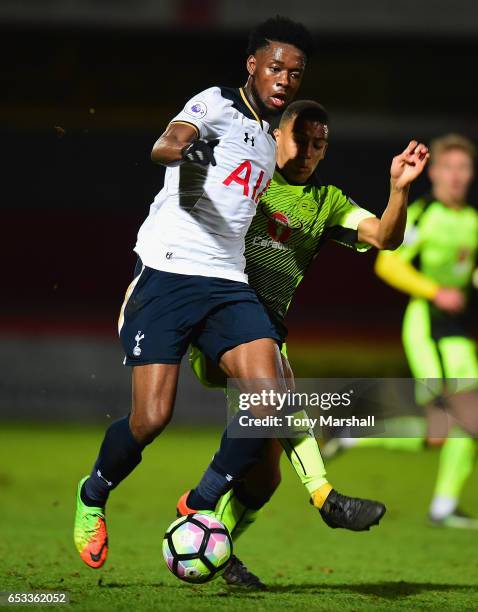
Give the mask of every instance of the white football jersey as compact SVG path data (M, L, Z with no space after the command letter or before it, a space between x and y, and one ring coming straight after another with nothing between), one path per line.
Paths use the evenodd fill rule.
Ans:
M244 239L262 193L267 189L275 168L276 146L267 123L260 120L241 89L212 87L193 97L171 122L188 123L197 129L199 138L209 141L215 139L220 140L214 150L217 166L186 163L167 167L164 185L151 206L149 214L139 231L135 250L147 267L175 273L217 277L246 282L244 250Z

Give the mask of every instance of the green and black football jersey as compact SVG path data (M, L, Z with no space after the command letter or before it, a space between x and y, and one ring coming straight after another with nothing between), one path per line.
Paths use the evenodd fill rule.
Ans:
M407 224L403 245L395 253L407 261L413 261L414 265L428 277L442 286L459 288L466 290L471 284L472 276L476 263L478 248L478 213L473 207L466 205L458 209L454 209L431 197L423 197L411 204L408 209Z
M443 287L450 287L462 290L467 297L465 309L461 312L452 314L439 309L431 302L412 297L404 318L404 337L414 335L414 353L421 348L416 343L418 336L417 325L427 330L434 340L446 337L468 337L472 335L473 325L472 281L478 255L478 213L471 205L465 205L459 208L451 208L429 195L419 199L409 206L404 242L395 253L404 260L409 261L428 278ZM411 361L412 348L406 351Z
M255 290L261 300L276 318L283 321L296 289L302 280L307 269L317 255L322 244L328 238L360 251L366 251L371 245L357 242L357 226L363 219L375 216L356 204L339 189L333 185L321 186L312 179L308 185L290 185L277 169L269 188L258 205L258 210L247 233L245 243L246 271L250 284Z

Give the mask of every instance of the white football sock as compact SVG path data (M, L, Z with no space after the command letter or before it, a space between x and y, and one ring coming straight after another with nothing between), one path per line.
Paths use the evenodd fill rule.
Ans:
M351 448L357 445L357 442L359 438L347 437L341 437L340 440L340 446L343 448Z
M439 520L444 518L450 514L456 509L457 505L457 499L443 496L435 496L432 501L430 508L430 514L431 518L435 520Z

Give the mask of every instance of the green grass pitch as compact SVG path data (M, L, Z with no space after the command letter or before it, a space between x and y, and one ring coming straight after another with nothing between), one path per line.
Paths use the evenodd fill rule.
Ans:
M196 481L209 460L217 442L218 431L170 429L145 451L143 461L133 475L112 495L108 509L111 554L105 567L99 571L86 568L78 557L71 540L76 483L88 470L102 436L102 428L71 426L16 426L0 425L0 591L69 590L72 610L92 611L125 610L203 611L324 610L478 610L478 533L446 530L426 525L425 516L437 465L437 453L429 451L418 455L378 450L351 451L337 458L329 467L330 480L343 492L382 499L389 508L381 526L368 533L350 533L328 529L314 509L309 506L306 494L286 460L283 464L283 483L261 518L237 544L236 553L269 584L269 591L257 593L227 590L221 578L205 586L187 586L170 575L161 556L162 533L175 516L175 499ZM464 498L464 508L478 511L477 478L468 484Z

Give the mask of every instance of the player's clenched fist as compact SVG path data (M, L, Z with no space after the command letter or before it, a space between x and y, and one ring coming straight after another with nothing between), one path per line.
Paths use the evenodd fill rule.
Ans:
M429 158L428 148L422 143L412 140L407 147L401 154L394 157L391 166L391 177L392 187L396 189L402 189L408 187L422 172Z
M214 149L219 141L218 139L212 140L208 142L201 139L194 141L182 149L182 157L185 162L195 163L206 166L210 164L216 167L216 161L214 157Z

